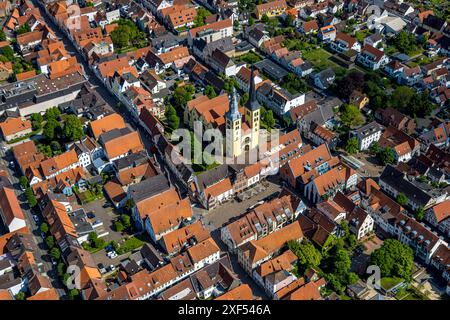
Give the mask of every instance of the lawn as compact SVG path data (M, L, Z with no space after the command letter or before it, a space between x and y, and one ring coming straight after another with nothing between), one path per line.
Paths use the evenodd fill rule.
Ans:
M363 43L365 38L368 36L370 36L372 33L372 31L368 29L363 29L365 30L360 30L355 32L355 37L359 42Z
M124 242L120 244L118 249L117 252L120 255L125 253L130 252L143 246L144 245L144 241L134 236L127 238Z
M80 193L76 190L75 191L82 205L96 200L98 199L102 199L104 197L100 194L101 195L96 195L90 190Z
M403 281L403 279L394 277L383 277L385 278L381 278L380 283L381 281L381 287L382 287L387 291L399 284L399 283Z
M326 69L330 67L337 73L340 73L345 69L328 59L333 55L321 48L317 48L319 49L312 49L304 51L302 51L302 55L303 59L309 61L314 65L315 69L320 70L320 71Z
M236 58L237 61L243 61L250 64L253 64L262 60L264 59L258 54L252 51L249 51L248 53L241 55Z
M426 296L419 292L415 288L411 287L407 289L403 289L399 290L395 296L396 299L401 300L429 300Z

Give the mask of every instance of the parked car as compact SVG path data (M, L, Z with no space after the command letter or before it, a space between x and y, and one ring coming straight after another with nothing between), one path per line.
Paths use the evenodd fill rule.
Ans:
M114 265L111 264L109 267L109 271L114 271L116 269Z
M88 218L91 219L95 218L96 217L94 213L92 212L88 212L87 215Z
M99 270L101 274L103 274L107 272L106 269L102 263L100 263L97 265Z
M116 258L118 255L115 251L114 251L110 252L109 258L110 257L112 259Z
M105 251L108 252L113 251L113 246L110 244L105 247Z
M57 261L52 257L50 257L50 259L52 263L52 265L57 265Z
M35 222L39 222L39 217L37 215L33 215L33 218Z

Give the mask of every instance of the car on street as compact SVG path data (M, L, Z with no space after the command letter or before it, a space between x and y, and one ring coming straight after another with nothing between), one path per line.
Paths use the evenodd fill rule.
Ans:
M101 263L100 262L97 266L99 270L100 273L103 274L107 272L107 271L103 264Z
M33 218L35 222L39 222L39 217L37 215L33 215Z

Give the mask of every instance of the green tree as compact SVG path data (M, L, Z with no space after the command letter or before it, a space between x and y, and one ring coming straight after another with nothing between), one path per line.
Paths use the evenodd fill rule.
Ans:
M118 221L115 221L114 225L115 231L120 232L122 232L125 228L121 221L117 220Z
M57 141L53 141L50 143L50 147L54 155L55 154L60 154L62 152L62 148L59 142Z
M44 115L44 119L48 121L48 120L53 119L57 120L60 115L61 115L61 111L57 107L54 107L47 109Z
M79 118L75 115L68 115L64 123L63 134L66 139L70 141L76 141L81 139L84 135L82 124Z
M123 214L120 217L120 219L125 229L127 229L131 227L131 219L129 215Z
M58 259L61 258L61 252L57 247L53 247L50 251L50 255L56 260L60 260Z
M27 177L26 176L22 176L19 178L19 182L20 186L24 188L25 189L29 186L29 182Z
M58 276L62 277L65 273L66 271L66 267L64 263L60 262L57 266L57 270Z
M321 253L317 250L311 242L307 241L302 241L300 244L296 241L289 241L288 244L289 248L299 259L299 263L305 268L312 267L316 267L320 265L322 257Z
M207 9L203 7L199 7L197 10L197 15L194 20L195 26L196 27L197 27L205 25L205 20L207 16L211 15L211 11L210 13Z
M251 26L254 24L254 19L251 15L248 19L248 25Z
M105 241L102 239L98 237L97 233L93 232L91 232L88 237L88 241L89 240L92 247L95 248L103 248L105 245Z
M401 111L405 111L408 110L412 100L414 97L415 93L413 89L409 87L405 86L398 86L392 93L389 97L388 104L392 107Z
M5 41L6 39L6 35L4 31L2 30L0 30L0 41Z
M43 222L40 226L40 231L45 234L47 234L49 230L49 228L47 224L48 223Z
M195 94L195 89L190 85L186 85L188 86L177 87L174 91L172 98L173 99L173 103L177 108L184 107L193 97L194 92Z
M228 78L225 80L224 89L226 92L231 93L234 86L236 89L240 89L240 87L236 79L234 78Z
M21 291L14 296L16 300L25 300L26 296L24 292Z
M377 265L380 269L381 273L383 277L399 277L408 280L411 278L413 267L413 252L411 248L395 239L386 239L381 247L375 250L371 255L371 263Z
M79 296L79 292L75 287L73 290L72 288L69 292L69 296L70 300L74 300L78 298Z
M347 283L348 285L352 285L358 282L359 281L359 277L356 273L352 272L351 272L347 274Z
M45 240L45 242L48 248L51 249L55 246L55 242L53 236L48 236Z
M358 141L355 137L351 137L353 138L348 139L346 144L344 148L349 154L354 154L358 152L359 150L358 145Z
M341 113L340 118L343 124L344 124L349 127L353 127L358 126L364 123L364 118L360 111L356 106L349 104L344 106L344 110Z
M43 130L43 134L45 138L49 141L51 141L57 138L59 131L61 128L61 126L59 122L55 119L51 118L45 124Z
M274 126L275 124L275 118L274 118L272 110L267 110L261 117L261 121L262 121L266 129L270 131Z
M328 273L330 274L325 274L325 278L327 282L327 286L332 290L339 294L342 294L344 290L344 287L334 274Z
M379 143L375 141L376 142L374 142L370 145L369 150L373 155L378 155L380 151L381 153L381 148Z
M414 53L418 49L416 37L415 35L411 33L404 30L402 30L393 38L393 42L395 46L399 51L403 53L408 54Z
M379 160L384 164L382 165L393 164L395 163L395 154L393 149L389 147L387 147L383 149L378 153Z
M338 249L333 258L333 262L332 265L333 269L333 273L339 277L346 277L350 269L351 264L351 260L348 251L344 249Z
M27 187L25 191L25 193L28 203L31 208L35 207L38 203L36 198L31 187Z
M243 106L248 102L249 98L249 94L246 92L241 96L240 101L240 105Z
M403 193L399 193L396 198L396 200L401 206L405 206L408 202L408 200L405 194Z
M178 128L180 123L180 118L177 116L175 108L171 105L167 105L169 106L166 106L165 116L167 121L168 128L172 131Z
M16 30L16 34L19 35L21 35L28 32L31 32L31 29L29 25L27 24L29 23L24 23L23 25Z
M266 24L268 23L270 19L269 18L267 15L268 14L264 14L261 18L261 22L265 23Z
M40 130L42 127L43 118L41 114L39 113L34 113L32 114L31 114L30 118L32 122L32 126L34 131Z
M423 207L420 207L416 210L415 215L415 216L418 221L422 221L424 219L425 215L425 211Z
M14 51L10 46L6 46L2 48L1 47L0 51L3 56L9 61L13 62L14 58ZM14 65L16 63L15 61Z
M110 33L110 37L113 43L114 47L116 47L120 49L128 46L130 42L131 38L130 37L130 31L129 27L125 26L119 26L114 30Z
M207 85L205 88L204 92L206 96L211 99L217 96L217 95L214 89L211 85Z

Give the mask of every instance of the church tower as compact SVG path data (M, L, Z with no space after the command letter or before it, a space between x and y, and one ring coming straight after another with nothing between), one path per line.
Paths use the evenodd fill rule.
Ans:
M245 107L245 117L246 121L251 129L251 136L250 149L256 148L258 146L259 142L260 118L260 105L256 97L256 92L254 76L254 66L251 67L250 86L249 99Z
M236 157L240 155L242 151L241 145L242 123L242 117L238 109L238 100L236 90L234 87L232 93L230 97L230 104L229 111L227 111L225 115L226 123L226 157Z

